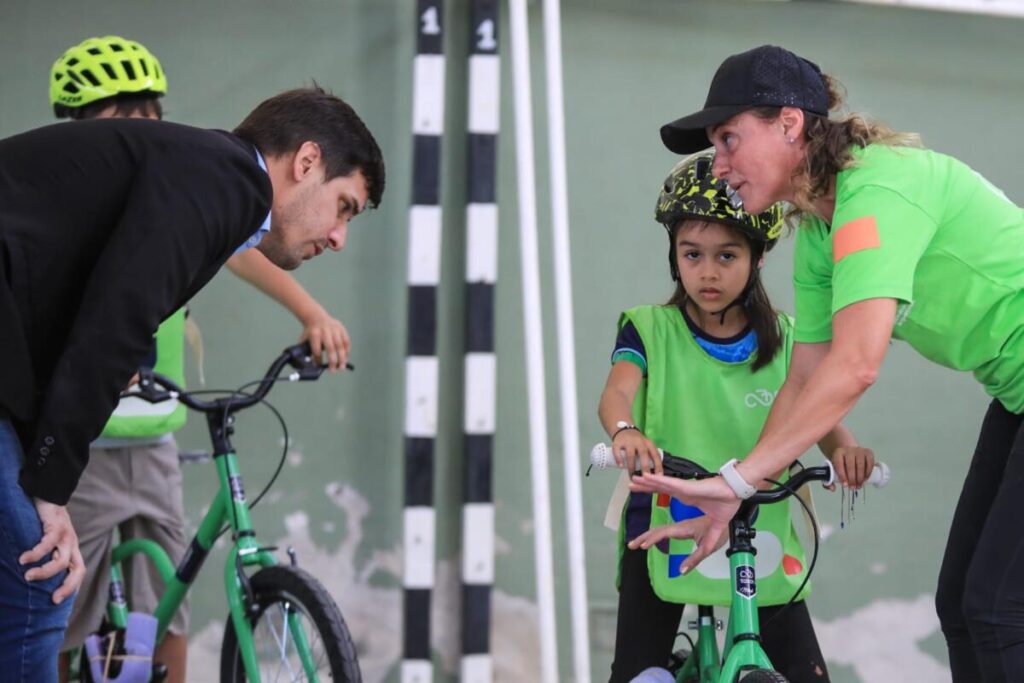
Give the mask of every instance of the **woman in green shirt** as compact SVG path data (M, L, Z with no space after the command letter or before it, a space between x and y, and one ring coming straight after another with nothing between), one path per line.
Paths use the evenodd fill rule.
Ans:
M917 137L898 133L854 115L832 120L828 115L842 103L837 84L814 64L779 47L764 46L728 58L715 74L704 109L662 127L662 138L669 149L682 154L713 144L716 152L713 172L736 192L748 212L758 212L778 200L791 203L801 218L795 250L796 331L791 366L758 443L740 465L722 470L723 477L686 483L652 475L634 480L634 490L666 492L701 508L707 515L689 523L700 543L688 562L693 567L722 543L729 518L757 484L788 465L838 423L875 380L891 338L902 339L927 358L946 367L972 372L993 399L981 430L978 446L954 517L935 597L955 681L1024 681L1024 587L1018 579L1024 574L1024 528L1019 523L1018 483L1024 478L1024 277L1020 256L1024 238L1024 212L984 178L954 158L919 148Z

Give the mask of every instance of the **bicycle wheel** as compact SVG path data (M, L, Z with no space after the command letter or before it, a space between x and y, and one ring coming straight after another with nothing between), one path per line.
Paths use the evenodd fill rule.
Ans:
M262 681L309 681L287 621L291 617L297 617L309 646L310 655L319 679L360 683L361 677L355 647L341 613L327 591L312 575L300 569L288 566L274 566L261 569L250 578L255 602L255 613L250 617L255 652ZM221 682L239 683L247 679L234 626L229 616L226 626L221 655Z
M781 674L772 670L762 669L757 669L751 671L744 676L742 674L739 680L743 683L788 683L788 680Z

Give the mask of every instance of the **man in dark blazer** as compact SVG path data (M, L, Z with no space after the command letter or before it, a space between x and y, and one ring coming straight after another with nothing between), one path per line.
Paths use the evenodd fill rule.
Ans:
M40 650L40 667L53 665L73 593L83 576L76 538L64 507L86 463L89 443L99 434L124 388L149 351L158 324L202 288L232 254L248 241L279 267L291 269L328 249L343 249L348 222L367 207L379 204L384 186L384 162L375 140L349 105L318 88L289 91L260 104L232 134L146 120L100 120L50 126L0 140L0 487L0 525L6 542L0 548L0 629ZM7 646L0 648L0 666L36 666L31 662L10 660Z

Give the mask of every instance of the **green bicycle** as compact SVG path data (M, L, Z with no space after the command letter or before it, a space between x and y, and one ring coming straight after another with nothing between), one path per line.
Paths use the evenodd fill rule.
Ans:
M773 668L761 645L760 628L758 613L754 538L756 534L754 526L759 505L782 502L795 495L806 483L819 480L826 486L835 482L835 472L830 461L821 466L805 468L793 473L789 480L773 489L761 490L743 502L729 525L729 542L727 551L730 567L731 601L726 630L724 651L720 653L716 632L722 628L711 606L699 605L696 623L697 638L690 651L681 650L673 654L669 669L674 674L676 683L786 683L787 679ZM684 479L702 479L718 475L687 459L662 452L663 474ZM591 452L591 465L601 468L616 465L609 446L598 443ZM867 482L878 488L887 485L891 471L885 464L877 462ZM807 576L813 571L817 553L817 528L815 523L815 549Z
M110 595L105 623L100 632L124 634L131 618L123 589L121 563L139 552L156 566L166 587L152 616L156 618L156 640L159 644L218 536L230 531L232 543L222 572L229 614L221 647L220 678L224 682L295 681L331 680L358 683L362 680L355 647L339 608L321 583L309 573L299 568L291 551L291 564L279 564L272 548L261 546L252 527L237 457L230 440L236 413L262 402L277 381L316 380L323 371L313 358L308 343L289 347L275 360L252 393L239 390L209 401L198 398L199 392L188 393L158 373L144 373L137 390L130 394L153 403L175 399L206 416L220 486L185 555L176 568L162 547L150 540L134 539L122 543L113 550ZM112 643L100 667L102 679L117 680L118 668L131 666L131 656L122 656L112 669L114 647ZM93 681L88 654L83 650L80 671L81 680ZM167 672L161 664L142 674L151 681L161 681ZM285 365L293 370L288 376L278 377Z

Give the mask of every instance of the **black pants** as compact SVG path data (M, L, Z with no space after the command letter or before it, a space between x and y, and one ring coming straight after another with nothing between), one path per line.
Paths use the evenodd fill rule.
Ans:
M647 568L646 551L626 549L622 560L615 651L610 683L626 683L647 667L666 667L678 632L683 605L662 601L652 590ZM763 647L773 666L792 683L828 683L828 674L805 602L799 601L783 611L761 634ZM763 625L782 607L761 607L759 611L759 622Z
M948 648L953 679L956 683L1024 681L1024 517L1021 513L1021 500L1024 495L1024 416L1009 413L998 401L992 401L984 420L976 449L954 516L939 577L936 607Z

